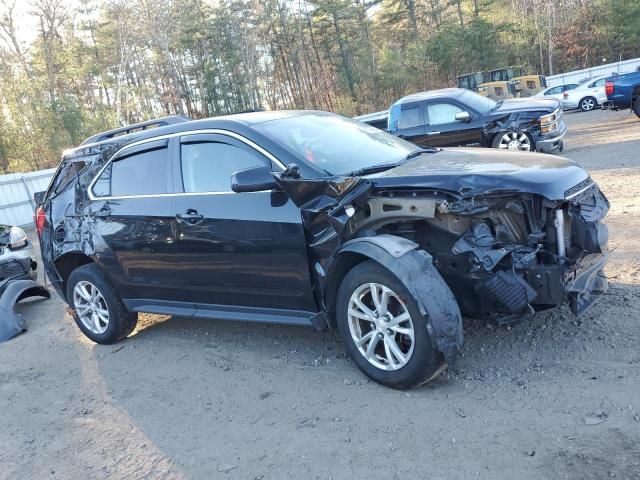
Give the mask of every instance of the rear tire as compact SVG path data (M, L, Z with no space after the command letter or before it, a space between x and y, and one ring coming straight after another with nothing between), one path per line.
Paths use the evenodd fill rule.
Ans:
M357 367L374 381L395 389L407 389L426 382L436 377L446 366L442 355L438 350L428 324L428 317L421 314L417 301L399 279L379 263L369 260L355 266L344 278L338 292L336 307L337 326L346 349ZM378 303L373 298L374 290Z
M598 105L597 100L593 97L586 97L582 99L581 99L579 103L579 108L580 106L581 111L585 112L594 110Z
M75 269L71 274L67 282L67 297L75 322L83 333L94 342L101 344L113 344L125 338L135 329L137 322L137 313L129 312L112 284L96 264L88 264Z

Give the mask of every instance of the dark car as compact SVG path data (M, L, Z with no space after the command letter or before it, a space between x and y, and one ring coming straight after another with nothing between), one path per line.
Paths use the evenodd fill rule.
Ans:
M566 303L579 315L607 288L602 272L606 259L607 229L601 222L609 207L606 199L581 165L561 158L530 153L473 149L423 149L374 127L330 113L307 111L249 113L196 121L170 118L99 134L66 154L36 214L45 269L54 287L73 310L77 326L93 341L107 344L121 340L135 328L138 311L194 317L281 323L338 329L353 360L372 380L403 389L430 380L455 358L462 345L462 314L504 321Z
M566 129L563 118L561 103L554 98L534 97L496 101L465 89L448 88L409 95L397 101L390 107L387 127L388 131L417 145L434 147L457 146L473 146L525 151L536 151L550 153L561 152L563 148L563 139ZM356 119L370 123L364 115Z

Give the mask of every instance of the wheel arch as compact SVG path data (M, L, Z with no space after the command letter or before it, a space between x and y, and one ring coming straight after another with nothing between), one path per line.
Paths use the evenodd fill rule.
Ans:
M66 296L68 278L74 270L82 266L89 264L97 264L89 255L80 251L71 251L65 253L54 260L54 265L56 270L62 281L61 287Z
M419 245L405 238L392 235L380 235L368 237L360 237L344 243L337 255L337 259L329 275L328 287L325 293L325 303L331 313L330 320L335 327L335 302L342 280L348 271L356 265L366 260L373 260L383 266L399 279L417 300L421 313L428 317L428 325L433 331L435 340L439 350L443 353L447 362L451 362L457 355L463 345L462 317L458 305L452 293L433 264L433 258L425 251L419 249ZM429 305L425 302L429 298Z

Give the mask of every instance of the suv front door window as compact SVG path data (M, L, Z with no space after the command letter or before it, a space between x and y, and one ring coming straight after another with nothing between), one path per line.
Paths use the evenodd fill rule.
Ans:
M481 127L480 116L463 105L450 102L435 101L428 104L426 108L427 112L427 129L426 133L428 138L427 142L429 146L479 146L481 141ZM461 120L456 120L456 115L463 112L467 112L470 116L467 121Z
M273 170L272 161L243 142L221 134L200 134L181 136L179 152L175 162L184 186L182 193L175 196L174 227L177 233L179 254L185 280L191 289L191 300L199 310L225 305L240 307L285 308L310 311L315 308L307 259L305 240L300 211L282 191L269 191L246 193L231 192L230 182L233 172L262 164Z

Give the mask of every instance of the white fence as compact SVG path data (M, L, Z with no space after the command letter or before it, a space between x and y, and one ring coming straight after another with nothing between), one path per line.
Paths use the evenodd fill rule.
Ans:
M34 203L33 193L40 191L44 191L48 186L55 169L49 169L34 172L0 175L0 224L4 224L22 226L26 226L33 223Z
M635 71L640 65L640 58L627 60L593 67L589 68L546 77L548 87L570 83L577 83L584 79L596 76L609 75L616 73L627 73Z

